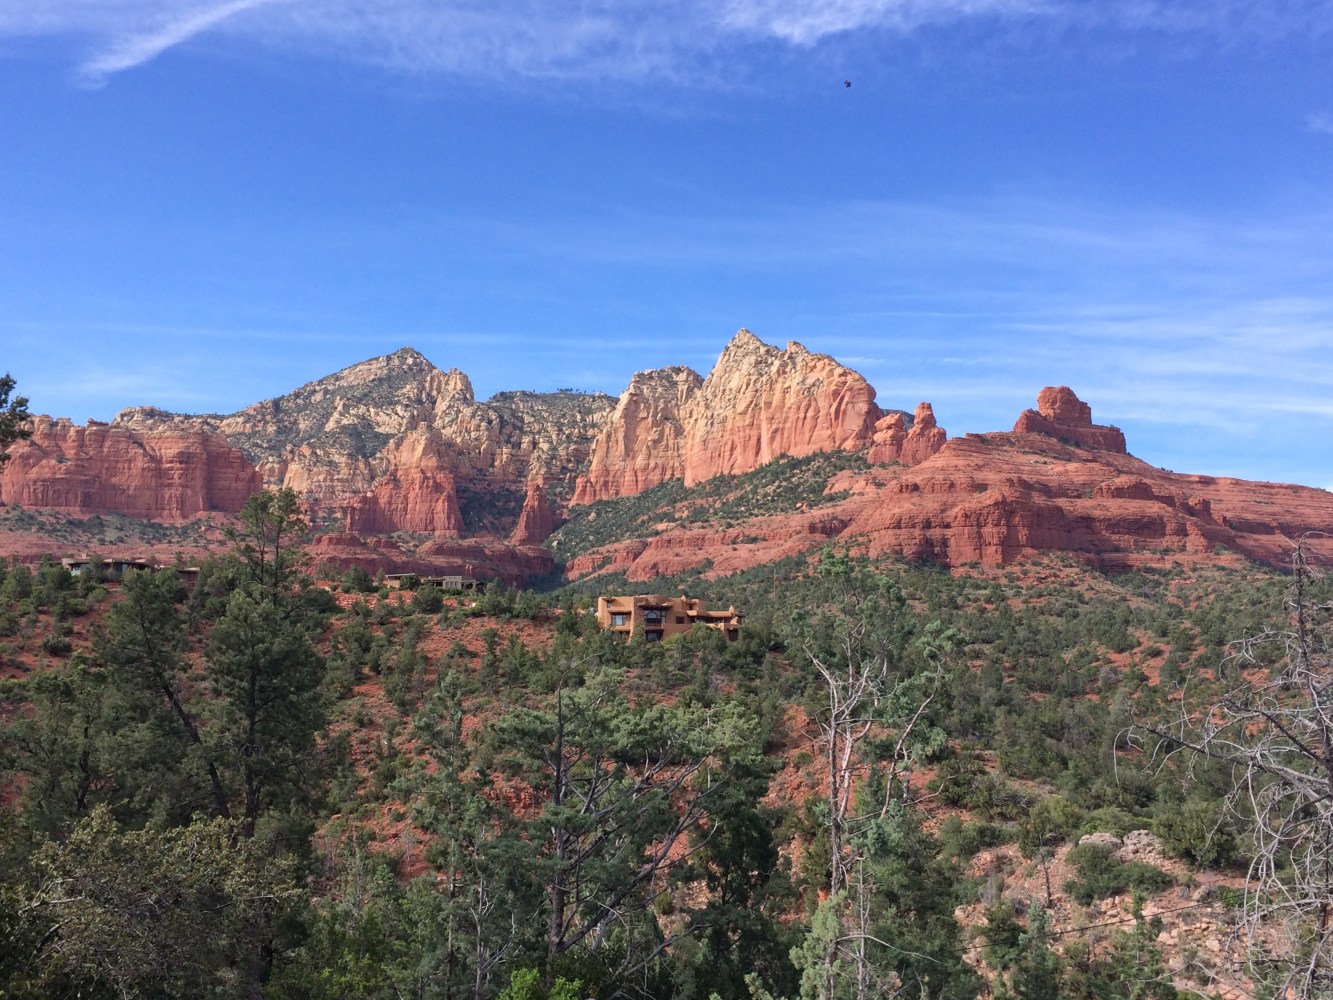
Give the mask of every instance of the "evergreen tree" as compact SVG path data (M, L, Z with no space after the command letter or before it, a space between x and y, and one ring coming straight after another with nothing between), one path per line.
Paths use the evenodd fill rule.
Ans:
M214 625L206 651L207 674L218 698L212 708L216 717L208 732L209 745L220 767L226 770L241 800L237 812L243 836L253 836L260 817L271 809L308 812L318 794L314 736L324 725L325 709L320 689L322 663L303 627L287 618L266 592L257 596L247 588L233 592L223 617Z
M16 383L8 372L0 378L0 468L9 459L8 446L14 442L29 437L31 432L27 425L30 416L27 409L28 399L23 397L10 398Z

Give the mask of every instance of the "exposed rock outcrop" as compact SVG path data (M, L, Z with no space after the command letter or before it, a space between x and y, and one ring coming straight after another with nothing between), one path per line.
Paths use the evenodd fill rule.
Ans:
M612 497L634 495L668 480L683 477L685 469L685 418L687 407L703 385L703 379L689 367L672 367L635 374L620 399L606 426L591 448L587 472L579 477L572 503L583 504Z
M384 534L403 531L450 537L461 536L464 526L457 491L457 481L450 470L451 455L440 433L433 429L421 427L396 438L384 452L389 469L370 493L353 498L347 508L347 531L363 534Z
M86 514L117 513L137 518L181 522L209 512L236 513L250 495L262 487L261 477L252 464L220 435L180 422L169 422L144 433L92 421L86 427L40 415L33 420L31 438L11 446L11 460L0 468L0 502Z
M783 350L765 344L744 328L731 341L686 410L685 459L684 479L687 486L721 475L749 472L785 454L800 457L824 451L861 449L869 444L881 412L875 403L875 391L862 376L826 355L812 353L793 341Z
M945 430L937 425L931 404L923 401L917 407L909 430L906 415L895 410L877 420L867 458L873 464L889 464L896 463L906 466L919 464L938 452L948 438Z
M518 546L538 545L546 540L555 529L557 519L550 503L546 487L539 479L529 483L526 497L516 526L510 537L510 543Z
M353 366L279 397L228 415L180 416L152 408L129 409L116 416L115 425L142 430L184 424L224 434L260 468L267 486L289 486L327 511L342 513L361 530L405 530L449 534L461 531L509 533L517 520L526 484L533 476L552 483L572 483L614 403L603 394L506 392L479 404L467 375L455 369L443 372L412 348L403 349ZM478 524L463 524L459 496L463 492L495 502L473 505L482 514ZM424 475L411 471L413 449L429 465ZM426 497L434 486L444 491L437 504ZM406 500L393 496L402 490L411 495Z
M1036 410L1024 410L1014 427L1014 434L1028 433L1045 435L1073 443L1081 447L1123 454L1127 451L1124 435L1118 427L1091 424L1091 407L1076 396L1067 386L1043 388L1038 396Z
M547 550L534 546L516 546L494 539L435 539L412 550L406 549L393 539L381 537L364 538L354 533L339 532L317 536L309 548L314 561L324 572L338 572L356 566L373 573L377 571L417 573L423 575L458 575L477 580L497 579L511 586L522 586L534 577L549 574L554 568L554 561Z
M637 374L617 402L599 394L509 392L479 404L464 373L439 370L408 347L230 415L181 416L150 408L126 410L111 425L35 417L32 440L13 445L13 459L0 473L0 502L84 514L116 512L143 519L182 521L213 511L232 513L263 485L297 488L323 524L340 517L346 531L317 544L351 558L455 565L469 551L512 574L549 571L552 558L537 548L566 513L561 506L634 494L672 478L691 483L756 469L777 458L838 450L864 450L872 468L839 473L822 502L774 516L772 507L739 525L701 527L687 507L652 522L653 535L582 554L571 567L577 573L619 568L636 580L710 565L715 573L734 571L833 542L954 566L974 562L995 566L1040 552L1066 551L1105 567L1184 555L1202 558L1233 552L1271 563L1285 559L1293 539L1309 530L1333 532L1333 500L1319 489L1170 474L1129 456L1119 429L1092 424L1091 408L1066 387L1045 388L1011 432L948 438L927 402L911 415L878 409L873 388L856 372L794 343L780 351L742 329L728 345L706 380L682 367ZM381 537L399 532L409 533L400 545Z
M800 457L829 450L856 450L870 446L882 414L875 402L875 391L862 376L826 355L812 353L793 341L784 350L765 344L744 328L734 336L705 380L688 368L670 368L636 374L591 450L588 471L579 478L572 501L577 504L637 493L670 479L683 478L687 486L721 475L746 473L785 455ZM931 446L925 438L912 442L912 455L923 455Z
M892 555L954 567L974 563L995 567L1041 553L1066 552L1101 568L1123 568L1178 559L1211 560L1235 554L1271 564L1289 559L1292 541L1307 532L1333 530L1333 499L1327 491L1299 486L1175 474L1153 467L1113 446L1123 439L1117 430L1092 426L1087 409L1069 390L1048 390L1036 415L1060 433L1033 432L1030 420L1020 419L1018 432L965 435L948 441L917 465L877 466L864 473L843 473L829 488L851 494L837 504L749 522L726 537L709 537L700 527L663 521L656 535L586 552L570 565L571 574L620 571L634 581L699 566L706 552L715 573L731 572L772 559L840 541L877 556ZM1333 543L1318 537L1311 544L1333 556ZM1087 443L1075 443L1069 430L1085 432ZM893 419L881 422L881 432L901 426ZM751 544L736 545L737 533Z

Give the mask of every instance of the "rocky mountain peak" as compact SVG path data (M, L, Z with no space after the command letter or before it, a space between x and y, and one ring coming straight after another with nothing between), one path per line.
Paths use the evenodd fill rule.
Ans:
M746 472L785 454L797 457L830 450L855 450L869 444L881 412L875 403L875 391L861 375L823 354L813 354L794 341L784 350L765 344L746 329L741 329L729 344L685 411L685 480L687 485L720 475Z
M453 397L471 402L475 401L475 394L469 378L465 373L456 368L451 368L446 372L440 373L438 393L441 397Z
M1014 427L1014 433L1036 433L1070 442L1080 447L1123 454L1128 453L1123 433L1118 427L1092 424L1090 406L1084 402L1067 386L1044 387L1038 395L1037 410L1024 410Z
M1039 393L1037 399L1037 412L1046 419L1058 423L1073 426L1092 426L1090 406L1084 402L1067 386L1044 387Z
M296 390L299 393L317 386L339 386L346 387L387 382L397 384L423 378L439 370L428 359L411 347L404 347L394 352L357 363Z

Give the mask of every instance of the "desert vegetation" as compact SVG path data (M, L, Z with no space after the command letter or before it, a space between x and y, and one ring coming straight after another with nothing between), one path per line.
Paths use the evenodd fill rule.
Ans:
M1287 800L1275 765L1277 731L1231 730L1261 738L1261 767L1238 785L1240 742L1190 728L1210 718L1181 706L1242 702L1237 691L1267 692L1290 707L1324 672L1321 617L1329 596L1314 567L1302 565L1299 611L1283 605L1294 580L1270 570L1168 566L1107 577L1066 558L1026 563L994 572L869 563L853 553L828 551L720 579L671 581L745 609L748 620L737 643L705 629L656 645L600 633L577 589L520 593L497 585L475 595L424 586L387 591L363 570L316 582L298 555L305 526L292 496L267 493L248 503L225 556L204 565L188 588L177 570L133 573L121 581L10 562L0 575L0 981L9 997L1205 997L1275 982L1296 995L1322 996L1326 974L1320 908L1273 910L1292 885L1319 892L1318 791ZM1188 918L1208 914L1217 953L1170 935ZM1319 754L1276 762L1319 781ZM1291 643L1231 645L1237 637L1298 634ZM1249 928L1230 949L1228 926Z

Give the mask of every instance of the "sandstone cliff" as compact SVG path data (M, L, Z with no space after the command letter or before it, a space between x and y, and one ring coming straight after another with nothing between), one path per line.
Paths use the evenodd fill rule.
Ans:
M530 480L571 486L614 403L602 394L507 392L477 403L470 380L459 370L441 371L412 348L405 349L355 365L284 395L227 415L182 416L151 408L129 409L118 415L113 425L145 431L168 424L193 426L225 435L259 468L266 486L289 486L322 509L367 532L411 531L429 534L508 533L517 522Z
M354 558L452 559L457 552L477 551L510 574L546 571L551 559L535 549L577 505L637 494L672 479L688 485L758 469L776 458L834 452L863 453L871 468L846 461L827 501L776 516L771 506L727 516L745 527L690 524L692 504L663 517L653 535L582 556L570 566L575 575L607 562L631 574L672 573L710 561L716 572L743 568L835 541L940 564L1000 564L1038 552L1069 551L1100 564L1231 552L1270 562L1283 559L1294 537L1308 530L1333 531L1330 494L1300 487L1172 475L1129 456L1121 430L1092 423L1091 408L1066 387L1048 387L1008 432L949 439L924 401L912 415L878 408L873 389L859 374L794 342L778 350L742 329L727 346L706 379L682 366L637 374L617 402L599 394L507 392L478 403L466 374L438 369L410 347L350 368L234 414L185 416L150 408L126 409L111 425L35 418L33 438L13 446L13 460L0 473L0 502L84 514L115 512L138 518L183 521L211 511L233 512L261 486L291 486L309 501L318 523L346 529L324 545L352 558L352 539L406 533L400 542L370 541ZM482 538L481 549L459 543Z
M840 541L875 556L891 555L948 566L972 564L996 566L1043 553L1065 552L1100 568L1113 569L1180 559L1248 558L1275 564L1288 559L1293 541L1306 532L1333 530L1333 499L1327 491L1299 486L1173 474L1126 454L1119 430L1091 425L1090 409L1066 387L1043 389L1037 409L1021 417L1014 433L970 434L948 441L918 463L876 467L862 473L842 473L829 487L848 495L832 505L744 522L743 527L724 529L662 518L654 535L584 552L567 567L571 577L611 571L623 572L632 580L681 573L708 561L715 576ZM880 423L881 445L899 422ZM1333 556L1333 546L1325 539L1312 543ZM902 433L895 446L901 450L908 436ZM680 514L694 505L687 497Z
M168 421L142 433L124 427L91 422L84 428L67 420L40 416L33 419L31 438L11 446L11 460L0 468L0 503L54 509L76 514L118 513L137 518L170 521L187 520L209 512L237 513L246 499L261 487L261 478L242 453L219 435L184 422Z
M459 538L464 529L450 451L442 434L435 429L421 426L391 441L383 454L388 470L370 492L352 498L347 506L346 531L362 534L386 534L401 531Z
M869 444L881 412L875 403L875 391L862 376L826 355L812 353L794 341L783 350L765 344L744 328L732 340L686 410L685 481L687 486L720 475L748 472L784 454L799 457L823 451L860 449Z
M703 379L688 367L673 367L635 374L590 451L587 471L579 477L572 503L582 504L613 497L634 495L668 480L682 478L686 467L684 421L687 408L703 384Z
M517 546L539 545L547 539L556 527L557 517L551 506L546 486L539 480L529 481L527 493L517 523L510 537L510 543Z
M682 478L688 486L717 476L750 472L784 454L799 457L830 450L858 450L870 446L882 414L875 402L875 391L863 377L826 355L814 354L793 341L784 350L765 344L744 328L730 342L705 380L685 367L636 374L592 448L587 471L579 478L572 502L578 504L637 493L667 480ZM916 439L911 454L922 455L932 446ZM901 447L891 460L900 459Z

